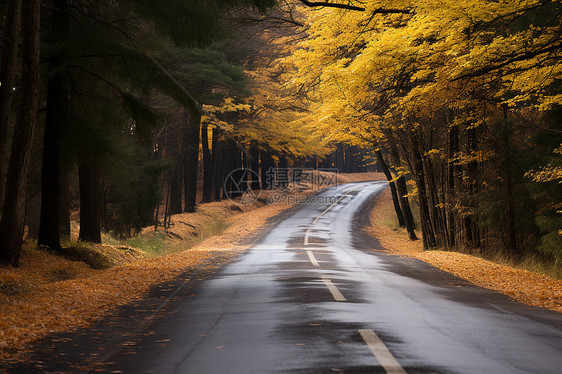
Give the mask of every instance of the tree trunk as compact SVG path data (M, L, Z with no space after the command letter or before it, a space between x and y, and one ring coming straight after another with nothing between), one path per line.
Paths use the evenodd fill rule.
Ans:
M289 186L290 181L290 177L288 169L288 161L286 156L279 156L279 165L278 169L281 171L277 173L279 174L277 175L281 177L276 185L279 188L283 189L287 189ZM316 162L316 159L313 160ZM316 169L316 164L315 167Z
M51 67L58 72L49 78L47 85L47 107L45 125L42 172L41 220L38 244L47 246L55 251L61 251L60 236L60 202L60 135L61 129L67 126L70 106L69 99L70 88L67 74L61 67L62 61L60 56L50 61ZM57 32L64 33L69 31L69 18L66 0L55 0L51 18L52 28Z
M505 126L504 142L505 154L505 183L507 204L508 232L508 248L511 254L520 257L522 254L517 242L517 235L515 221L515 214L513 190L512 161L512 154L510 136L511 138L511 130L510 121L508 118L508 110L506 105L503 106Z
M7 198L4 205L2 217L0 221L0 262L6 263L15 267L19 266L19 261L23 237L25 214L26 182L31 152L31 146L37 115L39 95L39 48L40 26L40 0L27 0L25 5L22 9L22 28L23 32L22 53L23 72L21 94L22 99L17 124L14 134L7 176L6 194Z
M442 209L440 208L440 204L435 178L432 161L427 157L423 157L423 163L426 185L426 191L430 209L431 222L433 226L433 231L436 237L436 243L440 246L446 246L447 242L447 234L445 224L444 226L445 220Z
M218 138L222 136L222 130L216 127L213 130L212 149L213 147L212 170L213 198L216 201L220 201L223 187L223 174L224 152L224 140Z
M455 182L458 177L456 172L457 170L455 158L459 150L458 127L456 126L451 126L449 130L448 149L447 190L447 221L449 236L449 246L454 247L456 243L456 231L455 224L456 220L454 194L455 196Z
M233 163L231 172L238 177L234 180L240 182L238 186L237 196L241 196L248 190L247 175L245 171L245 167L242 155L242 152L236 140L232 140L232 155Z
M211 168L212 166L212 156L209 145L208 129L208 125L206 124L202 124L201 137L202 148L203 166L203 189L202 202L210 202L212 199L212 182L211 178L212 172Z
M101 224L101 189L99 172L91 155L85 155L79 166L80 204L80 227L79 240L88 242L101 243L101 232L100 228Z
M12 101L18 55L18 43L21 25L22 0L7 0L5 16L6 16L5 31L3 42L2 57L0 71L0 174L0 203L2 200L2 192L4 191L5 159L8 152L8 127Z
M244 192L250 191L251 187L251 177L250 168L249 151L245 148L242 150L238 150L241 155L241 167L243 172L244 178Z
M466 189L468 193L468 203L470 210L475 208L474 198L477 192L478 166L477 161L473 160L467 164L467 177ZM464 222L466 241L471 248L478 248L480 244L479 236L477 228L474 222L472 213L465 215ZM467 150L470 155L474 155L478 149L478 137L476 132L476 128L471 127L467 131Z
M59 201L60 221L60 233L62 237L68 240L70 237L71 232L70 227L70 188L69 171L62 171L60 174L60 197Z
M252 146L249 153L250 159L250 170L251 168L250 177L251 177L250 188L253 190L260 190L261 186L259 175L259 171L260 155L259 149L254 146Z
M176 161L175 167L170 176L170 179L168 187L170 196L169 203L169 207L168 211L169 215L182 213L182 179L183 181L182 173L182 169L183 159L180 155Z
M275 171L274 173L275 164L273 159L271 155L268 151L261 151L261 179L262 189L267 190L272 190L275 185Z
M46 246L57 252L61 249L60 240L60 229L59 225L60 219L59 203L60 195L60 130L61 122L66 120L66 115L68 108L68 91L67 78L65 72L60 72L49 79L47 91L47 111L46 115L43 148L41 204L41 217L38 244Z
M186 212L195 212L196 208L197 185L198 179L199 153L201 118L199 115L189 115L187 122L187 127L185 143L185 169L184 173L185 183L185 196L184 203Z
M418 240L415 230L416 226L415 223L407 195L408 195L408 191L406 181L403 175L400 175L396 180L396 186L403 215L407 231L409 235L410 240ZM390 152L392 161L396 167L400 167L400 159L397 148L395 144L390 144L391 152Z
M38 239L40 219L41 193L39 189L31 198L27 197L26 210L27 238L30 239Z
M225 152L226 156L224 160L224 181L223 198L234 198L242 194L242 186L238 182L242 176L239 169L241 161L240 153L236 144L232 139L225 140Z
M422 230L423 245L425 249L436 247L436 241L428 205L428 199L426 189L426 184L423 163L419 142L416 134L411 134L412 149L412 153L414 160L414 172L416 183L418 190L418 197L420 208L420 215Z
M356 148L348 145L345 148L345 169L347 173L352 173L356 172L356 163L354 153L355 149Z
M513 187L513 183L511 173L509 169L506 174L506 193L507 203L508 225L508 246L511 253L520 256L516 235L515 214L514 206Z
M415 230L416 226L407 195L408 195L408 192L405 178L402 175L397 178L396 183L397 190L399 197L404 217L405 224L407 231L409 235L409 239L413 241L418 239Z
M400 227L405 227L405 222L403 214L400 206L396 188L395 184L392 179L393 179L392 175L386 163L383 158L381 151L377 148L375 152L377 159L381 166L381 168L386 178L390 188L394 207L395 211L398 221Z
M338 169L338 172L342 173L346 172L344 170L344 157L343 152L344 154L343 148L343 144L339 142L336 146L335 161L336 165L336 169Z

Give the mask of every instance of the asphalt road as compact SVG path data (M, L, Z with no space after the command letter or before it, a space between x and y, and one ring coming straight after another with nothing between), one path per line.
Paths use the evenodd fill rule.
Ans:
M562 314L522 305L503 296L472 285L417 260L383 254L356 229L363 224L357 213L364 213L372 196L386 187L386 183L371 182L343 185L316 196L316 202L305 205L280 222L263 237L261 241L214 277L201 283L196 289L181 286L174 290L174 298L157 314L130 336L127 342L106 350L98 357L105 364L97 369L110 372L141 373L245 374L253 373L562 373Z

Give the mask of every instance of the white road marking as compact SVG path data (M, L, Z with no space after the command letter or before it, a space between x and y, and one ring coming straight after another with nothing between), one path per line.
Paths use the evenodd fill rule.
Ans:
M402 367L396 360L386 346L373 330L367 329L358 329L359 332L366 343L380 364L385 370L389 374L406 374L406 371Z
M338 301L347 301L345 297L343 295L332 282L329 278L323 277L322 278L322 279L325 284L332 294L335 300Z
M343 195L333 203L327 208L318 216L315 218L312 224L316 224L321 217L325 214L338 203L344 198L347 196L347 193Z
M312 224L316 224L321 217L325 214L338 203L345 197L349 195L350 193L354 191L360 187L362 187L362 185L360 185L348 191L344 194L337 200L333 203L327 208L318 216L315 219Z
M362 186L360 185L348 191L344 194L327 208L318 216L316 217L312 223L312 225L315 225L324 214L325 214L338 203L345 197L349 195L352 192ZM310 228L308 228L305 235L304 241L304 245L309 245L309 242Z
M314 255L311 251L307 251L308 256L310 260L314 267L315 266L320 267L320 266Z

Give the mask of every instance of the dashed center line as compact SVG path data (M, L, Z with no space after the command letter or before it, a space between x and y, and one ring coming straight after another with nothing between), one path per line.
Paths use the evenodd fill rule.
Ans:
M333 203L327 208L318 216L314 219L313 223L312 223L313 225L317 223L319 219L331 209L344 198L350 193L358 187L357 187L353 189L344 194Z
M396 360L392 354L386 346L373 330L367 329L358 329L359 332L366 343L380 364L385 370L389 374L406 374L406 371L402 367Z
M367 329L359 329L358 331L380 364L388 374L406 374L405 370L398 362L382 341L373 330ZM348 301L333 283L331 279L327 277L321 277L322 280L329 290L336 301ZM359 186L347 192L339 198L314 219L311 226L316 224L324 215L344 198L361 186ZM307 254L312 265L314 266L321 267L311 250L307 250ZM304 245L309 246L309 237L312 229L310 226L306 232L304 238Z
M310 228L308 228L305 234L304 241L304 245L309 245L309 240Z
M339 198L327 208L319 215L313 220L312 225L315 225L324 214L325 214L344 198L357 189L362 186L360 185L348 191ZM308 228L305 235L304 241L304 245L309 245L309 240L310 228Z
M320 265L316 259L312 251L307 251L308 256L313 266L315 266L320 267Z
M331 279L330 279L326 277L322 277L322 279L325 284L332 294L335 300L338 301L348 301L332 282Z

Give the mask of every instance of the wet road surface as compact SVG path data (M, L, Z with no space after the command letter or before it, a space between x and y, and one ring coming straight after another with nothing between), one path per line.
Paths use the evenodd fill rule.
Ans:
M506 297L474 286L417 260L382 254L356 230L358 213L365 215L372 197L387 186L383 181L342 185L314 197L316 201L305 205L275 226L260 242L213 278L201 284L195 297L192 289L177 288L173 300L125 343L99 357L104 361L103 369L109 372L144 373L244 374L253 373L562 373L562 315L513 302Z

